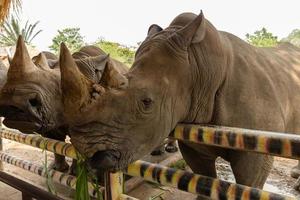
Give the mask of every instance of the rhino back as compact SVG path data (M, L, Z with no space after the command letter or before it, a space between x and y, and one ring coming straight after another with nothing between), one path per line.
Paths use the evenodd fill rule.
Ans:
M222 87L217 95L214 117L215 123L230 126L278 131L295 132L300 133L300 124L295 122L300 121L300 108L298 103L300 100L300 49L286 44L281 44L276 47L270 48L258 48L250 45L238 38L228 33L222 32L223 37L227 39L231 44L232 60L231 64L227 69L226 79Z

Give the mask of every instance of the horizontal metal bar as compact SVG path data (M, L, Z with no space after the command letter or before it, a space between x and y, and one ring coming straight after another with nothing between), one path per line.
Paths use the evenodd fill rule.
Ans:
M42 149L43 149L62 155L77 159L76 152L75 148L71 145L71 144L43 137L37 134L24 134L17 130L4 128L0 128L0 137L3 138L18 142L24 144L25 144Z
M213 145L242 150L254 151L260 153L270 153L273 155L282 156L290 158L300 158L296 144L300 145L300 137L296 135L243 129L222 127L212 127L196 125L191 125L179 124L171 135L176 139L204 144ZM230 199L235 196L238 199L245 200L244 196L254 195L259 196L266 200L285 200L293 198L271 193L253 188L248 187L194 174L180 170L176 170L153 164L142 161L137 161L129 165L125 173L132 176L142 177L149 181L160 183L164 185L172 186L184 191L212 197L213 199L219 196ZM72 145L68 144L68 154L60 149L65 145L65 143L49 139L36 138L30 135L30 139L26 139L27 135L23 134L19 140L18 132L7 131L2 129L0 135L2 137L33 146L41 148L35 141L48 141L51 145L47 145L45 149L57 153L71 157L76 159L76 152ZM283 144L279 146L276 142Z
M46 169L43 166L29 162L30 161L23 160L5 153L1 152L0 153L0 160L7 163L21 168L25 170L45 178L47 177ZM76 177L68 174L66 174L52 169L48 171L49 176L51 177L53 181L76 190ZM96 190L94 190L94 188L91 183L88 183L89 192L90 196L95 197L96 197ZM105 188L101 187L100 188L101 193L103 193Z
M26 192L24 193L28 196L29 195L37 199L50 200L63 200L63 199L44 190L26 182L13 176L6 173L2 171L0 171L0 181L1 181L22 192Z
M284 133L264 131L253 130L237 128L226 127L212 126L206 126L187 124L178 124L174 130L170 135L170 137L175 139L208 145L212 145L227 148L238 150L251 151L259 153L268 154L276 156L289 158L296 159L300 159L300 135Z
M200 195L209 197L213 199L224 199L247 200L255 199L272 200L295 200L295 198L285 196L265 191L250 187L237 184L231 183L217 179L212 178L191 173L186 171L173 169L163 166L156 164L149 163L144 161L137 161L134 163L129 165L127 169L127 174L134 176L143 177L145 180L160 184L162 185L174 187L184 191Z
M274 132L253 130L236 128L213 126L205 126L189 124L178 124L174 130L170 135L170 137L175 139L197 143L216 146L238 150L250 151L282 157L296 159L300 159L300 135ZM38 135L30 135L24 134L18 131L5 128L0 128L0 137L47 150L58 154L67 156L76 159L76 149L70 144L55 140L42 137Z

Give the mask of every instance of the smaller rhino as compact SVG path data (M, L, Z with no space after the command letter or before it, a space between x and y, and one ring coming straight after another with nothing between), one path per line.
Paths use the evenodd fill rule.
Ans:
M17 43L16 52L10 63L10 67L7 76L7 80L0 94L0 115L5 117L4 124L8 127L18 129L25 133L32 133L36 132L46 137L63 141L68 133L68 125L64 120L61 96L59 63L57 57L53 54L49 52L43 52L31 59L28 52L22 37L20 36ZM89 79L99 83L104 84L111 88L118 87L123 84L123 80L117 74L124 73L129 70L124 64L112 59L102 50L94 46L87 46L82 48L79 52L74 53L73 56L81 72ZM66 171L69 167L65 160L64 156L55 154L55 160L51 167L60 171Z

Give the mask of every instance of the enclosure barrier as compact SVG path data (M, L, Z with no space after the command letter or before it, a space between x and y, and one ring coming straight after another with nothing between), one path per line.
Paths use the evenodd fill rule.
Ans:
M294 159L300 159L300 135L284 133L264 131L253 130L237 128L226 127L212 126L205 126L189 124L178 124L174 130L170 135L170 137L180 140L203 144L216 146L238 150L249 151L266 154L270 154L276 156Z
M39 135L35 134L24 134L18 131L13 129L1 128L0 133L0 137L3 138L25 144L42 149L44 149L53 152L57 154L66 156L72 158L77 159L76 152L74 148L71 144L51 139L45 138Z
M63 200L63 199L36 186L17 178L16 177L2 171L0 171L0 181L5 183L20 191L22 194L22 200L33 200L34 197L34 199L43 200ZM2 197L6 195L8 195L4 193L3 195L2 193Z
M273 200L289 200L293 198L256 189L215 179L165 167L141 161L138 161L129 165L125 172L129 175L133 176L144 177L146 180L170 186L176 187L179 189L201 195L209 196L215 199L221 198L222 199L237 199L246 200L250 199ZM271 151L273 155L294 158L299 158L298 152L293 148L293 144L299 141L300 136L291 135L283 139L283 134L279 134L270 132L262 132L265 137L261 137L253 131L242 129L237 129L214 127L203 127L196 125L184 125L180 124L171 135L178 139L183 139L192 142L198 142L211 145L215 145L242 150L249 150L261 153L268 153L270 150L269 146L271 140L281 141L288 147L288 151L282 149L282 145L272 145ZM18 131L2 128L0 132L1 137L47 150L76 159L76 152L72 145L62 142L44 138L37 135L29 135L23 134ZM122 193L122 182L120 173L114 174L106 174L106 183L110 183L106 187L105 199L131 199ZM251 149L247 144L252 144ZM222 140L219 138L227 138L227 139ZM115 186L119 187L116 190ZM255 143L252 141L258 141Z
M6 153L0 152L0 160L9 164L12 165L16 166L39 176L47 178L47 176L51 177L51 179L55 182L68 187L75 189L76 185L76 177L71 175L66 174L52 169L47 172L44 166L38 165L25 160L20 159L14 156L12 156ZM89 192L90 196L95 197L96 197L97 192L94 188L91 183L88 183ZM103 186L100 190L102 193L104 190Z
M145 180L177 188L180 190L212 198L213 199L231 199L238 200L236 199L247 200L285 200L289 199L290 200L295 198L286 197L282 195L277 194L264 191L254 188L237 184L231 183L217 179L212 178L195 174L182 170L178 170L155 164L150 163L143 161L137 161L134 163L129 165L127 169L126 168L126 173L135 176L143 177Z

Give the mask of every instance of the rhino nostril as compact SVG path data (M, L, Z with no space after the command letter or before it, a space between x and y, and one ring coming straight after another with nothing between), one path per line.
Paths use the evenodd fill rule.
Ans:
M32 107L37 107L41 105L37 98L31 98L33 99L29 99L29 102Z

